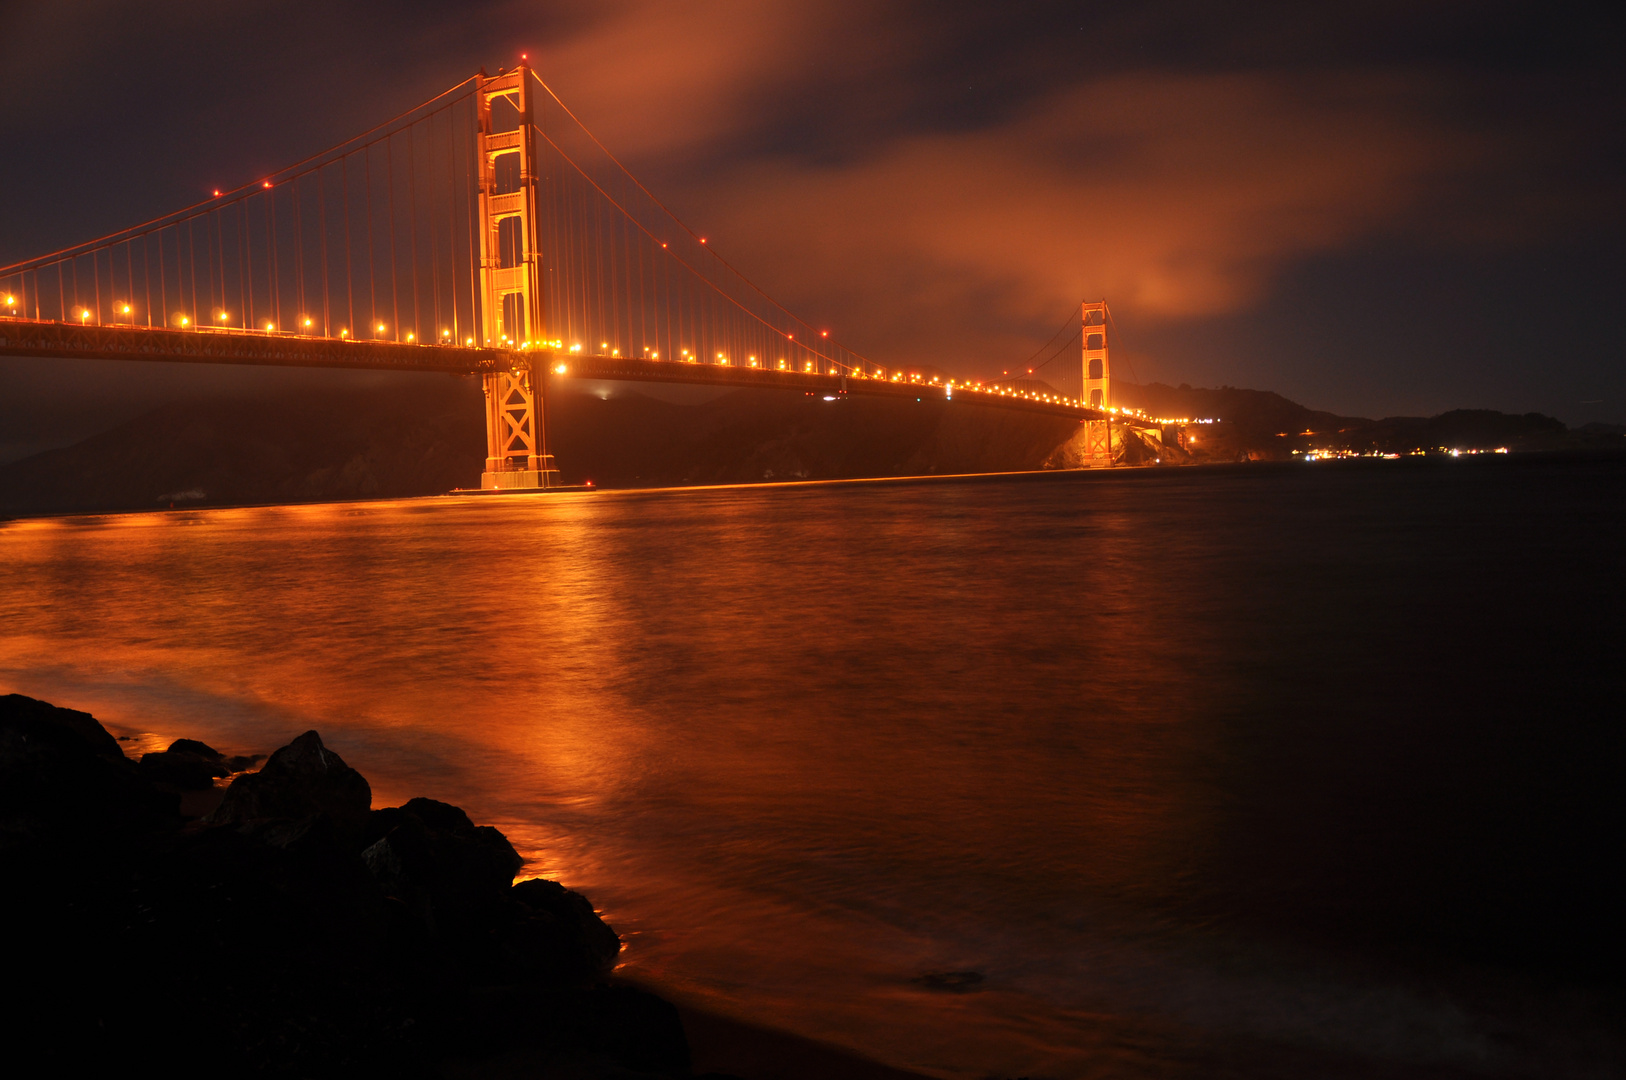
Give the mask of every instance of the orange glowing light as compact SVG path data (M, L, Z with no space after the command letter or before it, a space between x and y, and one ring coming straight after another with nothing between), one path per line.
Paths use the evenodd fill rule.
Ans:
M214 197L219 197L221 193L219 189L214 189L213 194Z
M274 331L274 323L270 322L267 322L265 328L268 331Z
M270 181L268 180L262 182L263 188L269 189L272 185Z

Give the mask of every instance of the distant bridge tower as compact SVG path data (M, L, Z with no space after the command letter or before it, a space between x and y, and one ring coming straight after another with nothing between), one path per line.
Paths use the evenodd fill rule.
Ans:
M1106 323L1107 306L1104 301L1082 303L1082 380L1084 401L1091 408L1104 411L1111 407L1111 382ZM1109 413L1104 419L1085 421L1085 456L1090 467L1107 467L1113 463L1111 422Z
M545 411L546 356L540 342L544 333L540 253L538 241L538 186L532 112L532 82L528 66L524 65L493 77L477 75L480 271L484 343L491 348L524 349L526 359L509 371L484 375L488 446L482 488L541 488L561 486L561 478L546 442ZM493 131L492 105L500 99L513 109L517 125L510 130Z

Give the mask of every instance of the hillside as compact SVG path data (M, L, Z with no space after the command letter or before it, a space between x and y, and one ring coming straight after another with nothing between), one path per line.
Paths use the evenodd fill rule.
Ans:
M0 512L10 515L427 495L478 485L485 451L480 387L476 380L448 378L378 388L308 389L251 397L224 397L167 404L81 442L0 466ZM550 440L566 482L622 487L1041 469L1072 461L1062 449L1079 430L1075 421L929 397L917 401L855 396L835 401L797 392L736 389L675 404L625 384L564 382L553 389L549 412ZM1123 449L1124 462L1272 460L1320 448L1401 452L1442 447L1467 449L1626 446L1620 429L1569 431L1553 418L1464 409L1430 418L1364 419L1311 410L1269 391L1118 384L1119 401L1157 414L1216 419L1193 427L1189 456L1134 442Z
M1487 451L1502 448L1525 451L1626 444L1619 431L1598 424L1574 433L1554 418L1535 413L1507 414L1489 410L1455 410L1432 417L1390 417L1376 420L1309 409L1273 392L1225 387L1215 389L1153 384L1142 386L1118 382L1113 385L1119 403L1157 415L1215 420L1192 428L1198 460L1271 460L1315 450L1397 453L1454 449Z
M0 512L12 514L155 508L176 504L230 504L427 495L478 485L485 454L481 392L475 379L450 379L382 390L304 391L249 399L229 398L168 404L84 441L0 466ZM1072 420L956 403L853 397L831 402L801 392L736 390L697 404L673 404L622 386L566 383L554 389L549 408L549 436L566 482L620 487L1036 469L1076 431Z

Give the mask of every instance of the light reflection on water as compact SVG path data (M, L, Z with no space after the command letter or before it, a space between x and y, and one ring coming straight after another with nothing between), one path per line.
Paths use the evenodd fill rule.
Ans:
M1411 920L1404 862L1374 886L1366 832L1434 826L1354 809L1302 786L1307 774L1357 794L1389 784L1382 761L1361 763L1372 716L1421 718L1442 680L1410 659L1435 630L1434 606L1470 602L1485 567L1528 563L1531 537L1484 528L1507 498L1552 486L1509 469L1443 479L1431 472L1249 470L649 493L586 493L198 511L10 523L0 528L0 687L91 711L118 733L199 737L228 752L266 751L311 726L372 780L376 806L423 794L457 803L508 833L538 872L585 891L628 938L627 972L715 1007L946 1076L1184 1075L1224 1060L1259 1075L1293 1075L1339 1063L1518 1069L1523 1061L1487 1010L1391 963L1356 960L1365 931L1383 936L1390 922L1349 928L1346 896L1367 890ZM1441 566L1466 516L1480 515L1481 567ZM925 971L982 971L982 992L946 995L911 981ZM1549 1023L1514 985L1526 1043ZM1620 470L1586 480L1604 501L1620 491ZM1411 753L1425 764L1441 752L1426 739ZM1488 681L1501 656L1479 650Z

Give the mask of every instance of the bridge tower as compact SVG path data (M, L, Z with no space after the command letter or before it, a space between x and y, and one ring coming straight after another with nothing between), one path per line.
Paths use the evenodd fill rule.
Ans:
M1083 398L1087 406L1104 412L1111 407L1111 382L1106 323L1107 306L1105 300L1098 302L1083 302L1082 307L1082 332ZM1085 455L1090 467L1109 467L1113 464L1111 421L1109 413L1100 420L1085 421Z
M477 77L480 268L483 334L487 347L509 350L521 358L508 370L484 374L488 448L481 488L544 488L561 486L561 478L546 442L546 352L541 347L543 328L541 257L538 241L538 186L532 106L533 85L528 66L522 65L491 78L482 71ZM493 105L501 100L515 113L516 126L509 130L493 131Z

